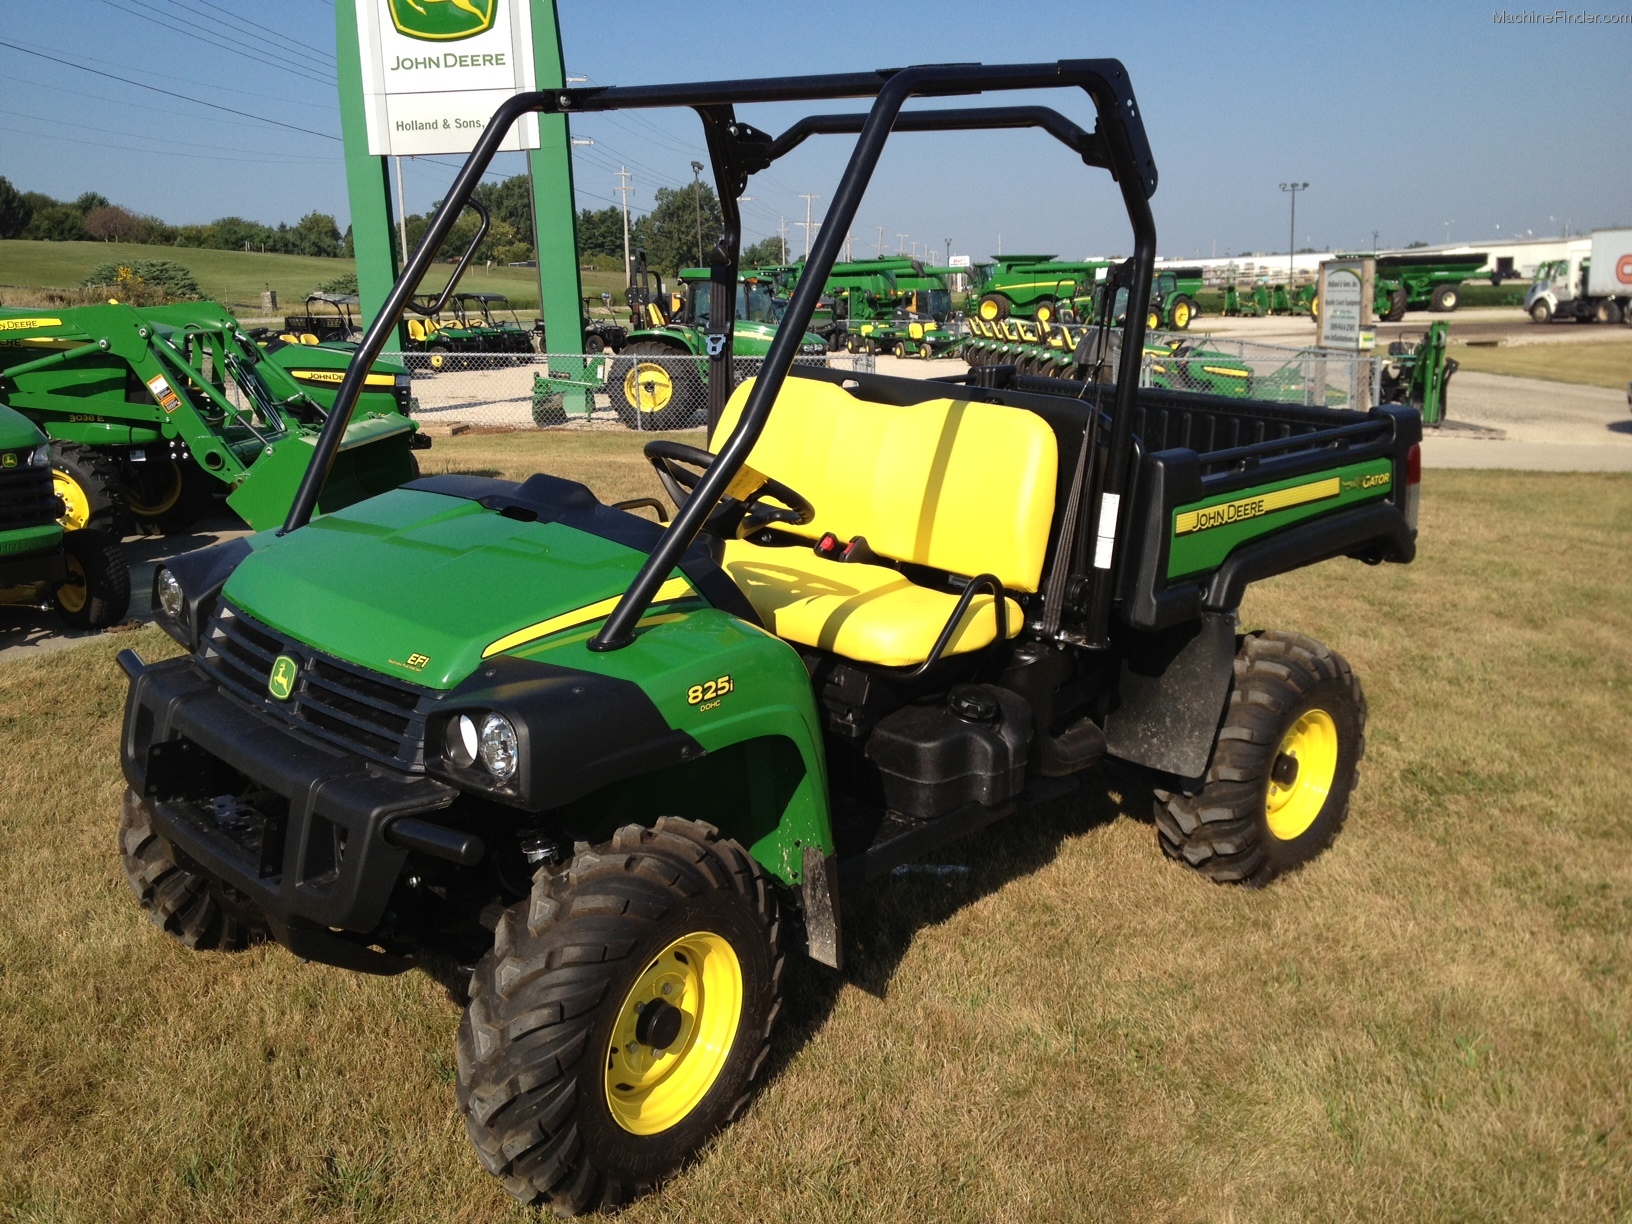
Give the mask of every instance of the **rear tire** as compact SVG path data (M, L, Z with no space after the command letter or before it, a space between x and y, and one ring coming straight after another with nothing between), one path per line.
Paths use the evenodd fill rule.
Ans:
M707 413L695 366L676 348L654 341L636 341L626 345L618 360L612 363L607 383L612 405L623 424L638 431L665 431L686 428L700 412Z
M1434 288L1431 299L1431 309L1436 312L1444 313L1455 312L1459 303L1459 289L1456 285L1442 284Z
M766 877L744 848L705 824L665 816L651 829L628 825L593 851L584 846L567 866L535 877L531 898L508 909L498 923L494 946L477 965L458 1039L458 1099L469 1137L484 1165L523 1203L547 1203L560 1215L613 1208L649 1191L686 1162L746 1105L780 1007L784 958L777 901Z
M1402 287L1392 291L1389 295L1389 306L1383 317L1383 321L1398 322L1404 318L1409 304L1409 295L1406 289Z
M67 532L63 538L63 550L68 576L54 593L54 603L63 620L72 628L98 630L121 621L128 610L130 599L130 575L119 542L107 533L90 528Z
M1157 789L1154 812L1162 852L1214 881L1261 885L1312 860L1332 842L1345 821L1364 748L1366 704L1361 686L1344 658L1321 644L1301 635L1268 631L1244 636L1237 646L1232 691L1202 788L1194 794Z
M156 926L188 948L199 951L238 951L265 940L268 934L263 921L227 897L221 884L180 867L163 841L154 833L149 806L127 787L121 807L119 842L125 876L138 902Z
M124 486L115 463L107 456L93 447L54 440L49 444L55 489L65 506L60 522L69 531L92 528L122 536L129 523Z

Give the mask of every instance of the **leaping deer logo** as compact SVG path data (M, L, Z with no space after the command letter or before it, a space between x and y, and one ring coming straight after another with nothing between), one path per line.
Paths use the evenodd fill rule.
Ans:
M389 5L394 25L399 32L413 38L431 41L448 41L462 39L482 33L492 27L497 0L391 0Z

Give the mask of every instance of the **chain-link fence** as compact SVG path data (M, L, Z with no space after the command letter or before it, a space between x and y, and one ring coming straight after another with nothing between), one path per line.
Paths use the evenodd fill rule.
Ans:
M402 362L413 374L414 415L423 422L507 428L629 428L639 430L676 430L703 426L707 415L707 360L699 356L607 353L592 355L409 352L384 354L387 359ZM796 359L797 363L871 373L876 365L871 355L841 353ZM734 382L757 376L764 359L757 357L733 358Z
M1292 348L1210 335L1162 332L1149 334L1142 374L1143 385L1302 405L1367 410L1378 403L1382 373L1390 357L1315 348Z

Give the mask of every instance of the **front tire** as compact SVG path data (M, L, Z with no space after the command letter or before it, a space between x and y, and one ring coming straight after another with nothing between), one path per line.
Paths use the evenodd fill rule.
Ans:
M1203 786L1195 794L1157 789L1154 814L1163 853L1215 881L1261 885L1312 860L1332 842L1346 819L1364 748L1366 704L1361 686L1343 657L1310 638L1270 630L1245 636L1238 645L1232 690Z
M126 878L138 902L156 926L183 945L194 950L238 951L266 940L267 933L264 923L246 908L234 904L221 884L180 867L167 846L154 832L148 805L128 787L122 803L118 839Z
M91 528L121 535L129 521L124 488L116 465L107 455L90 446L52 441L50 448L54 487L65 508L60 522L69 531Z
M1444 313L1455 312L1459 303L1459 291L1457 285L1441 284L1434 289L1431 300L1431 309L1436 312Z
M498 924L494 947L477 966L458 1040L459 1104L480 1161L523 1203L546 1203L562 1214L615 1207L653 1189L744 1108L780 1007L783 957L777 900L764 874L742 846L704 824L664 816L653 828L623 827L608 844L582 851L564 868L535 878L531 898L508 909Z
M130 599L130 577L128 567L118 542L113 536L98 530L82 529L64 533L63 548L67 576L54 592L53 599L59 614L71 628L99 630L119 622L128 610Z

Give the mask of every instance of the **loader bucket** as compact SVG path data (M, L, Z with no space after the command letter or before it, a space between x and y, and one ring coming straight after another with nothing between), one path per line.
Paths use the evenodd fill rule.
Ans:
M415 478L416 466L410 450L415 430L412 423L400 417L355 421L348 427L319 500L318 513L331 512L395 488ZM284 520L313 454L317 437L316 432L283 438L271 444L253 464L246 476L226 502L255 531L278 527Z

